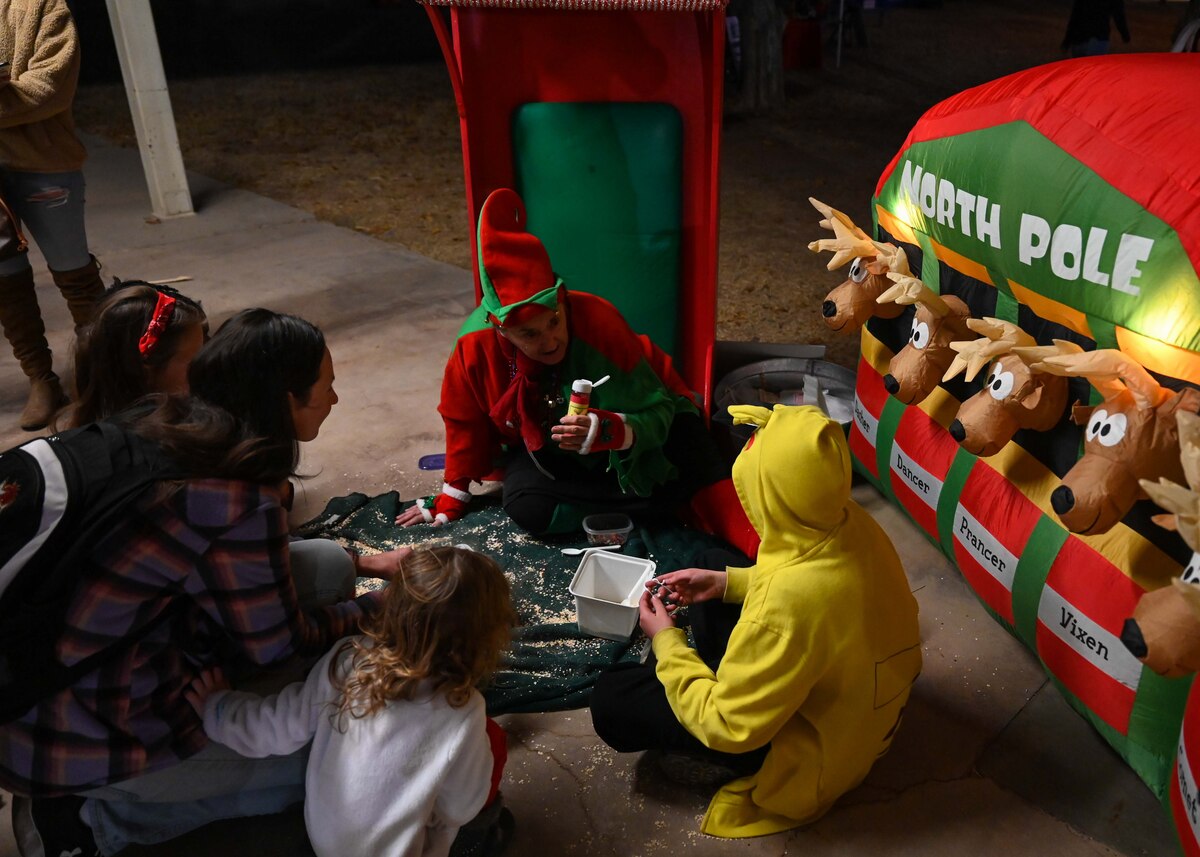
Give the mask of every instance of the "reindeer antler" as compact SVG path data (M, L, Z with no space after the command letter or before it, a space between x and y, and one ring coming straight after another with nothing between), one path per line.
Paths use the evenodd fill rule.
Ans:
M944 300L919 279L900 273L888 272L886 276L897 284L884 291L877 299L877 303L893 302L906 305L920 303L936 316L941 317L951 312Z
M1187 545L1194 551L1200 551L1200 415L1180 409L1176 413L1181 453L1181 461L1189 487L1185 487L1164 478L1157 481L1139 480L1140 485L1152 501L1169 513L1164 515L1154 515L1151 520L1168 530L1177 530Z
M1179 434L1179 438L1181 462L1187 482L1193 491L1200 492L1200 415L1181 408L1175 412Z
M851 218L840 211L812 197L808 197L809 202L825 217L818 224L823 228L833 230L831 221L836 220L840 222L857 237L865 241L870 240L868 235L860 228L855 225Z
M1154 515L1152 521L1169 530L1177 530L1188 546L1194 551L1200 551L1200 494L1162 477L1158 482L1143 479L1138 482L1151 500L1169 513L1165 515Z
M1015 325L995 318L968 318L965 323L972 330L983 335L980 339L969 341L956 341L949 344L957 353L943 377L942 381L948 381L966 368L966 381L972 381L982 369L998 356L1012 351L1017 346L1035 346L1036 340Z
M906 275L911 274L906 254L902 249L890 243L873 242L876 249L876 263L886 267L888 271Z
M875 245L864 231L855 225L851 219L843 213L811 197L808 201L825 217L819 223L820 227L832 230L835 236L831 239L822 239L809 243L808 247L812 252L829 251L835 253L826 266L828 270L834 270L854 258L863 256L874 257L878 252Z
M1084 353L1082 347L1068 340L1052 339L1052 345L1044 346L1015 346L1012 351L1035 372L1046 372L1039 366L1047 357L1071 355Z
M1138 408L1146 409L1156 407L1170 396L1170 391L1162 388L1142 366L1117 349L1100 349L1095 351L1070 354L1058 354L1045 357L1030 365L1032 369L1062 376L1084 377L1108 399L1127 389L1131 393Z

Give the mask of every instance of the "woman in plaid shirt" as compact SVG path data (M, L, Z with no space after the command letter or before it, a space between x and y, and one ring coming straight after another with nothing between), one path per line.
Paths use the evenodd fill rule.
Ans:
M358 619L379 609L382 591L308 610L302 608L291 571L284 489L298 462L298 442L312 440L337 400L331 358L319 329L298 318L256 308L234 315L202 350L189 371L192 397L164 400L154 412L131 420L131 430L159 444L191 477L180 483L162 483L143 497L122 525L94 547L67 615L58 655L67 664L126 639L121 651L71 687L39 703L20 719L0 726L0 787L33 799L13 808L18 837L26 854L40 843L48 855L81 846L83 854L113 854L131 842L154 843L221 817L277 811L302 799L307 750L285 757L247 759L209 740L183 693L202 668L216 663L241 675L298 656L319 656L341 637L358 631ZM388 579L403 551L369 557L339 556L360 575ZM139 632L168 610L174 615L140 637Z

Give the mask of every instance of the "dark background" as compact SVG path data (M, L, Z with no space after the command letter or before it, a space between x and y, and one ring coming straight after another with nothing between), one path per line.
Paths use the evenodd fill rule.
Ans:
M169 79L313 68L335 68L359 65L418 62L440 58L440 51L423 7L415 2L379 2L375 0L151 0L165 70ZM68 0L79 30L83 60L80 81L84 83L117 82L121 77L106 3L97 0Z

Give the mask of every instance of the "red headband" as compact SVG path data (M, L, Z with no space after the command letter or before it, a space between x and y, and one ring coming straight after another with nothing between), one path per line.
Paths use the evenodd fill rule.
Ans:
M138 347L140 353L144 358L156 347L159 338L169 325L176 302L175 298L159 291L156 304L150 321L145 331L139 340Z

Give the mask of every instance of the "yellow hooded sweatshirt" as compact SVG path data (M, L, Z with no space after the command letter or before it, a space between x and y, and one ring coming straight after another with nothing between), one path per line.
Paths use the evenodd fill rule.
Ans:
M653 637L657 673L679 722L709 748L733 754L771 745L760 771L726 784L713 798L700 827L704 833L728 838L771 834L816 820L842 795L862 781L877 758L888 750L921 663L917 607L894 547L878 523L850 498L850 455L841 427L814 407L731 406L736 423L754 422L759 426L734 463L733 479L746 514L763 540L754 567L728 570L725 602L743 602L741 615L715 675L699 658L680 629L666 629Z

